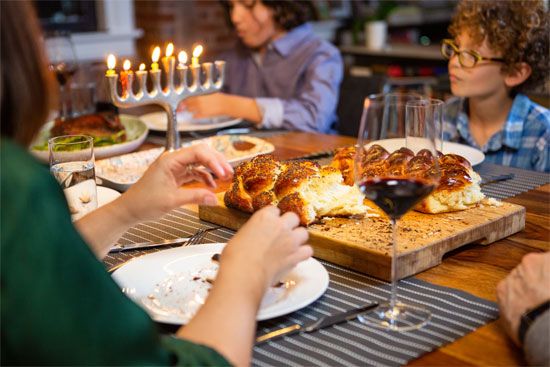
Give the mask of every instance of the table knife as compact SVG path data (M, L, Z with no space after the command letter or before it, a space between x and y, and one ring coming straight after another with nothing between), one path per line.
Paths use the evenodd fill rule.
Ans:
M506 174L500 175L485 179L482 179L480 183L480 186L482 186L490 184L507 180L512 179L515 177L515 174L511 173L512 174Z
M155 242L147 241L149 242L128 243L130 244L119 245L119 244L112 246L109 252L112 253L125 251L146 248L161 247L161 246L181 244L188 241L191 236L190 237L178 238L166 240L162 240Z
M377 307L379 303L371 303L344 312L338 313L334 315L322 317L315 321L304 324L296 324L270 332L256 338L256 343L259 344L273 339L304 332L309 333L323 328L354 319L359 315Z

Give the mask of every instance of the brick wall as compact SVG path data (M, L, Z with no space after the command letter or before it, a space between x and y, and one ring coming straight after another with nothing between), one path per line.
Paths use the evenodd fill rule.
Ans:
M233 34L225 19L223 8L217 0L135 0L136 27L144 30L144 35L137 43L138 57L143 60L149 60L153 47L158 44L163 48L170 41L174 42L176 50L185 49L189 55L196 42L205 46L204 59L209 59L214 55L231 47L235 39Z

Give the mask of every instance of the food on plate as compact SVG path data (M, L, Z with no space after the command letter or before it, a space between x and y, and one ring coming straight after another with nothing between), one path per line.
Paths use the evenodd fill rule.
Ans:
M111 112L100 113L85 115L65 120L57 120L51 130L51 137L63 135L88 135L94 137L94 147L124 142L126 139L126 133L124 127L121 123L118 114Z
M326 216L364 216L368 208L363 202L363 196L356 186L345 184L342 174L339 170L331 166L322 166L312 161L286 162L280 162L274 159L272 155L260 155L236 167L233 182L223 198L226 206L250 213L254 212L267 205L276 205L284 212L291 211L299 215L301 225L308 225Z
M195 141L194 143L204 143L223 154L229 160L237 159L239 158L256 154L266 153L270 145L265 141L257 138L240 135L221 135Z
M467 209L477 204L485 197L480 188L481 177L473 170L469 161L464 157L454 154L442 154L438 152L437 161L440 168L439 186L427 197L414 208L418 211L431 214L457 211ZM374 144L367 149L363 163L365 167L364 171L366 177L380 176L395 177L408 173L414 173L419 177L428 177L433 174L434 156L427 150L421 150L417 154L404 147L390 154L387 150L378 144ZM337 150L331 165L341 170L346 182L353 182L354 168L355 147L348 147Z
M125 129L120 120L118 114L111 112L100 112L102 113L90 114L64 120L57 119L50 131L50 137L69 135L88 135L94 137L94 147L98 147L116 144L125 142L127 138ZM33 147L38 150L47 150L48 146L47 141L44 144Z

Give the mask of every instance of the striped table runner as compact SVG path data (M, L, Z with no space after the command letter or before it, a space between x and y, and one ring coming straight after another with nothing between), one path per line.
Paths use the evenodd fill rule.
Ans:
M482 187L482 192L488 196L500 199L510 198L519 194L536 188L546 184L550 183L550 174L511 167L503 166L487 163L483 163L473 168L485 179L489 180L494 177L506 174L514 174L514 178L505 181L489 184Z
M369 365L394 366L403 364L455 340L498 317L498 310L495 304L458 290L438 286L413 278L400 281L398 288L398 298L410 303L420 304L431 310L432 318L427 326L419 330L402 333L381 330L365 326L356 320L323 329L313 333L297 335L270 342L254 347L253 364L257 366L295 366L312 365L327 366L344 365L349 366ZM305 322L350 309L371 301L383 302L389 298L390 285L383 281L322 261L329 273L330 283L327 292L310 306L285 316L259 323L258 330L259 335L298 322ZM200 221L195 213L184 209L176 209L156 222L143 223L129 230L119 242L126 243L190 236L200 228L213 227L211 223ZM108 255L104 260L108 267L157 250L153 249L145 251L131 251ZM208 233L204 240L205 243L226 242L235 233L229 229L221 228Z

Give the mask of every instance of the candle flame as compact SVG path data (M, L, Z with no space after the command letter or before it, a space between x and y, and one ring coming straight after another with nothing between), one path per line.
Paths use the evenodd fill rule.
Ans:
M185 64L187 62L188 58L188 56L186 52L184 51L180 51L178 55L178 59L180 63Z
M168 57L172 56L174 50L174 46L173 43L169 43L166 48L166 57Z
M131 64L130 60L126 59L123 64L123 69L126 71L130 70L131 66Z
M145 65L144 63L141 63L139 67L139 71L144 71L146 66Z
M197 45L193 50L193 57L197 58L202 54L203 50L203 46L201 45Z
M109 54L107 60L107 65L110 70L114 69L116 65L116 58L113 54Z
M154 48L152 55L152 60L154 63L158 62L158 61L160 57L160 46L159 48L158 46Z

